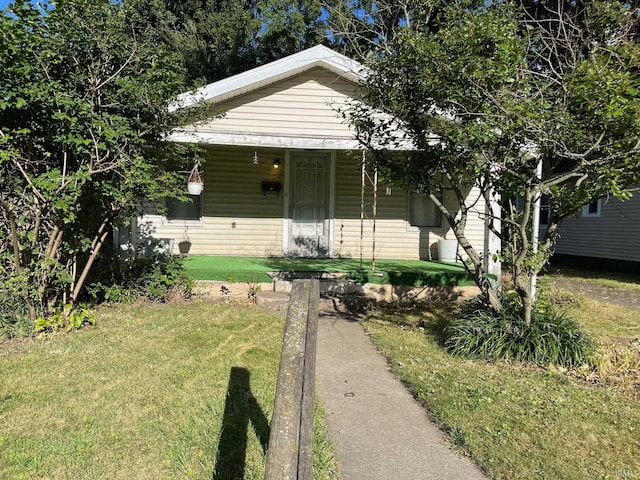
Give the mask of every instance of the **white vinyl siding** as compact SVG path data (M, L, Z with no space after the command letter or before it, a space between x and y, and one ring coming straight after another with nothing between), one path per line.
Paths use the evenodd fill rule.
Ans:
M197 126L196 130L200 132L218 132L273 135L285 137L327 137L349 139L353 138L353 133L336 111L337 107L354 98L356 85L336 74L320 68L316 68L307 72L224 102L215 106L213 111L220 112L224 115Z
M637 193L628 201L622 202L612 197L600 199L600 215L571 217L563 220L559 228L559 234L555 251L562 254L618 260L640 262L640 197Z
M273 160L278 157L283 163L287 157L282 149L257 149L259 164L255 166L252 161L255 150L244 147L224 147L210 146L204 164L204 191L202 195L202 218L198 223L168 219L149 211L137 220L137 241L144 241L144 235L173 242L173 252L178 254L180 242L190 241L190 254L251 256L282 256L283 230L284 194L262 193L261 184L263 180L282 180L283 168L273 169ZM392 188L391 195L385 195L385 185L379 185L376 224L376 258L397 259L437 259L437 241L447 233L448 228L417 228L409 226L408 195L400 189ZM333 253L335 257L360 258L360 211L361 177L359 151L352 156L342 151L337 153ZM372 201L371 186L365 191L366 213L362 251L364 258L371 258L373 241ZM484 241L484 222L477 213L470 213L467 225L468 240L481 252ZM484 201L477 199L478 189L472 189L467 203L475 203L476 212L484 212ZM449 208L455 208L455 201L449 197L444 199Z
M253 256L282 255L282 234L283 196L272 193L263 194L261 184L262 180L277 180L283 169L273 169L273 159L284 158L284 151L269 149L258 150L259 165L252 164L254 149L226 147L210 147L207 153L205 165L204 190L202 197L202 218L198 226L189 221L169 220L161 215L147 214L138 219L137 234L139 242L147 231L156 239L173 239L174 253L178 253L178 243L187 240L192 243L189 254Z
M437 241L443 237L449 228L414 228L409 225L408 194L397 188L391 188L391 195L386 195L385 185L379 185L378 192L376 227L376 258L397 259L437 259ZM361 187L360 152L350 157L344 152L338 152L336 175L336 212L334 240L334 256L360 258L360 223ZM484 212L485 203L481 197L478 201L479 189L473 188L469 195L467 203L471 205L475 202L474 213L470 214L467 224L467 237L472 244L482 254L484 242L484 223L477 212ZM371 187L366 187L365 200L367 216L364 222L364 231L362 252L364 258L371 258L373 245L372 196ZM456 202L452 199L446 199L445 203L450 208L455 208Z

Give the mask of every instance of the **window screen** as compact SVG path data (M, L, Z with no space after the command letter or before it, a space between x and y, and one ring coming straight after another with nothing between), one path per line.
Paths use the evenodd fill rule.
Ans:
M171 220L200 220L201 216L201 195L187 195L191 200L190 202L177 200L178 199L167 199L167 218Z
M410 225L418 227L441 227L442 223L442 217L440 211L436 205L426 194L420 193L411 193L409 200L409 221Z

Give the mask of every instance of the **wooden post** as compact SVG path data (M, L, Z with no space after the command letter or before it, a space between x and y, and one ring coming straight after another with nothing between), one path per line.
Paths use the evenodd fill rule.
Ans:
M298 473L298 479L309 480L313 479L313 426L315 391L315 375L319 298L319 280L312 280L310 285L306 335L302 392L301 422Z
M312 480L312 444L315 376L315 358L319 296L319 280L294 280L286 322L271 429L265 474L265 480Z

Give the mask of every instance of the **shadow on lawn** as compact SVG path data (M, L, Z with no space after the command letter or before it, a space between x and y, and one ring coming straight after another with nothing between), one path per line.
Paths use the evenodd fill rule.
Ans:
M230 374L219 443L216 458L216 465L212 480L234 480L244 478L249 423L250 421L265 454L267 450L270 432L270 427L266 416L251 391L250 384L250 373L247 369L239 367L232 367Z
M397 325L403 328L418 329L423 329L424 333L432 338L438 343L443 344L445 339L444 331L451 321L454 318L459 314L460 304L455 302L447 301L433 301L433 302L409 304L403 305L395 304L381 305L378 309L371 317L375 320L391 324Z

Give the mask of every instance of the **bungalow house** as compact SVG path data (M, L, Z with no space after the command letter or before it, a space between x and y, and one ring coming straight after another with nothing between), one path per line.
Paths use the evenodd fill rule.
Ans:
M360 64L324 46L318 46L205 86L195 92L180 95L178 109L204 101L223 114L172 132L168 141L199 144L205 151L202 195L192 195L192 203L168 201L166 217L148 209L134 221L135 237L145 235L164 240L174 253L246 256L289 256L351 258L359 257L385 259L439 259L438 241L453 236L434 205L423 195L378 184L375 173L363 165L364 152L356 140L353 131L338 113L338 108L358 98L358 85L363 70ZM467 233L472 244L488 258L499 249L499 242L487 233L485 222L486 205L478 190L469 191L469 205L475 205L475 214L468 219Z
M555 251L552 262L570 264L592 268L605 268L640 273L640 197L636 194L630 200L623 202L613 197L599 199L583 207L577 217L570 217L563 220L559 227Z

